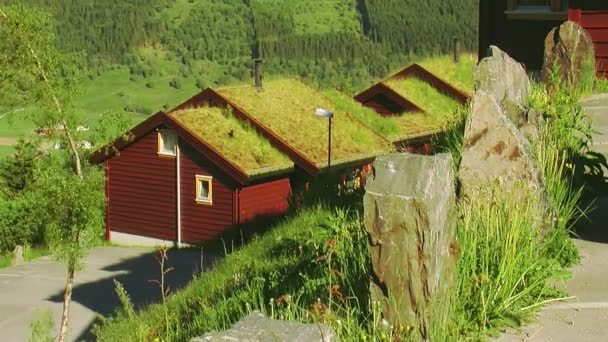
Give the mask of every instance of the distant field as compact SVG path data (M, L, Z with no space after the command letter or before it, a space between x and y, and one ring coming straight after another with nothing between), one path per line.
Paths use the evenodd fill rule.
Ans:
M14 150L13 146L10 146L0 145L0 159L5 158L3 157L7 156L13 152Z

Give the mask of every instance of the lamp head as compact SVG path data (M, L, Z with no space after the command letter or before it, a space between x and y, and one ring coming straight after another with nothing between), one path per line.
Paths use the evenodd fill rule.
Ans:
M317 108L315 111L315 115L326 118L332 118L333 116L333 112L323 108Z

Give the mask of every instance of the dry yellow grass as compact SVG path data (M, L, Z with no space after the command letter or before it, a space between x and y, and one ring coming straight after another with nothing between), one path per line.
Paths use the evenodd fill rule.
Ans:
M319 107L328 109L334 112L334 118L332 122L332 160L350 160L355 159L359 156L366 156L372 154L379 154L390 150L390 144L353 117L349 112L313 88L297 80L275 80L265 82L263 91L259 92L253 86L242 86L217 89L218 92L268 127L290 145L311 160L319 164L326 162L327 154L327 119L321 118L314 115L315 109Z
M261 136L250 126L234 117L230 110L210 107L182 110L169 114L173 118L187 127L202 140L217 150L229 161L235 164L251 176L261 169L272 168L280 169L293 167L293 162L285 155L271 145L268 140Z

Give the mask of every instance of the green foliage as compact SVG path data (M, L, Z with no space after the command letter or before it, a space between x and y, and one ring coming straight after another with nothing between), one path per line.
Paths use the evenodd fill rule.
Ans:
M442 128L444 134L438 137L433 144L433 151L436 153L448 153L452 154L453 167L454 175L458 175L458 172L462 156L462 152L464 137L464 132L467 118L468 118L470 109L469 106L460 106L457 110L448 115Z
M608 78L598 78L596 81L595 88L595 92L598 93L608 93Z
M34 172L40 159L42 158L42 153L36 143L22 139L19 139L17 143L14 147L15 151L12 155L0 160L0 191L4 191L9 197L14 197L29 189L34 182Z
M30 335L27 342L51 342L56 341L51 332L54 326L51 309L37 311L33 319L30 324Z
M464 48L468 50L475 50L477 46L477 28L478 18L477 9L480 1L474 0L443 1L437 0L424 1L414 0L363 0L359 1L365 33L374 41L389 46L392 52L410 53L416 55L422 55L436 53L448 53L452 49L454 37L459 37Z
M101 172L93 170L84 174L81 178L64 169L47 168L38 175L39 180L37 186L40 190L38 194L38 216L43 217L46 225L46 239L53 256L60 261L64 262L70 267L79 267L88 249L97 244L103 231L104 196L102 191L103 185L103 176ZM64 210L56 210L60 207Z

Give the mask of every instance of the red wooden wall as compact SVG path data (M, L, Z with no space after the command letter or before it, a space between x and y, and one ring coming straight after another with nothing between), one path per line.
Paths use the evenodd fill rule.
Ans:
M289 206L288 200L291 193L290 178L285 178L269 182L245 187L240 191L239 196L240 201L239 208L240 223L248 223L259 219L263 219L284 214L287 210Z
M180 141L180 177L181 185L180 189L181 195L181 240L186 243L195 243L212 240L237 223L233 215L233 196L235 185L207 160L203 159L198 153L184 143ZM196 191L195 175L212 176L212 205L200 204L195 201Z
M177 229L176 218L176 162L175 158L157 156L157 133L153 131L124 149L117 155L108 160L107 169L108 182L107 187L108 194L107 221L108 228L113 231L168 240L176 240Z

